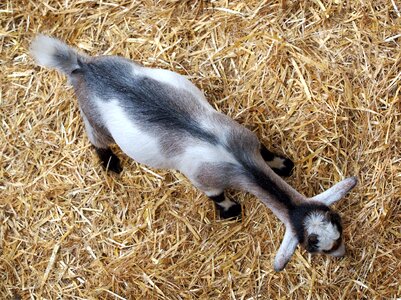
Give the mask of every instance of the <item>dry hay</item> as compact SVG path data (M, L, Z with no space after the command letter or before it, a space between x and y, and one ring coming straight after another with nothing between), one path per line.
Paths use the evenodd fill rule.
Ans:
M116 2L76 0L57 1L9 0L1 4L1 75L0 280L0 298L5 299L275 299L393 299L400 297L401 243L400 78L401 2L380 0L230 1L126 1ZM336 206L343 216L349 256L339 259L309 255L299 248L284 272L274 273L272 262L283 235L283 225L253 196L232 192L245 206L245 217L241 223L222 221L215 217L213 205L178 172L151 169L136 163L120 153L125 169L120 177L108 174L103 171L88 142L72 91L62 76L34 65L27 52L29 42L38 31L54 35L92 54L114 54L132 58L148 66L166 68L186 75L203 90L214 106L255 131L269 147L296 160L295 174L287 180L305 195L314 195L346 176L357 175L360 181L358 188Z

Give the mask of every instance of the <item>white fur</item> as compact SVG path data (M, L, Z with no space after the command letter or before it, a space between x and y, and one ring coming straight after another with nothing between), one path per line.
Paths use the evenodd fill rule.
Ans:
M343 197L353 188L354 188L357 183L357 178L355 177L351 177L343 180L335 185L324 192L313 197L312 200L320 202L328 206L332 205Z
M334 242L341 236L336 226L331 223L326 221L324 215L320 213L311 213L304 221L305 225L308 235L313 234L319 235L318 236L319 241L318 246L319 250L330 250L333 246Z
M224 190L222 189L211 189L203 192L209 197L212 197L217 196L224 192Z
M156 138L145 133L129 117L119 105L117 100L103 101L99 99L97 101L97 105L101 113L102 120L111 134L113 138L122 150L129 156L139 162L155 168L171 168L175 166L170 165L168 160L164 159L160 151L159 145Z
M207 113L198 117L198 120L197 120L204 130L208 131L222 135L222 134L226 128L221 128L223 127L216 128L215 123L210 120L210 117L218 112L209 104L202 91L198 88L184 76L174 72L168 70L155 68L157 69L144 67L134 64L133 65L133 76L146 76L162 83L167 84L177 89L185 90L186 91L193 95L197 102L205 108Z
M192 83L188 79L181 75L177 73L168 70L162 69L155 69L137 66L138 65L134 65L133 69L135 75L140 74L147 76L153 79L158 81L172 86L178 89L183 89L187 91L196 97L199 103L200 103L206 108L211 111L215 111L208 102L204 95L202 91L201 91Z
M331 251L329 255L336 257L341 257L345 255L345 245L343 239L340 246L337 250L336 250L332 252Z
M274 264L274 270L278 272L279 271L283 270L293 254L299 242L295 234L290 228L291 227L287 227L284 237L277 253L275 257Z
M94 131L87 118L81 110L80 108L80 112L84 122L85 128L85 130L90 141L94 146L99 148L103 148L108 145L103 145L99 144L94 134Z
M38 35L32 43L31 42L30 51L31 53L35 59L35 60L39 65L51 68L56 68L61 71L65 71L61 68L59 68L59 63L57 59L55 59L55 54L75 52L75 50L64 43L57 39L42 35Z
M117 100L109 99L105 101L95 98L102 122L122 150L128 155L139 162L155 168L166 168L177 169L184 173L196 185L196 175L200 165L206 162L224 162L237 163L236 159L222 146L209 144L195 139L186 142L184 152L172 157L164 157L160 148L159 142L160 138L157 134L142 130L119 105ZM207 101L202 92L183 76L167 70L146 68L132 63L132 71L134 75L141 74L169 85L177 89L183 89L191 93L194 97L205 109L205 113L197 117L201 125L224 139L235 123L226 122L216 125L211 120L211 116L217 113ZM38 64L56 69L69 75L78 65L78 60L86 56L77 53L75 49L56 39L40 35L31 44L31 52ZM292 230L288 218L288 211L284 211L267 192L255 188L252 192L261 198L285 224L287 228L281 245L276 256L274 267L277 271L283 269L295 250L298 243L298 239ZM306 217L305 224L308 234L316 233L319 237L319 250L328 250L332 248L334 241L340 237L338 230L329 222L325 222L322 214L316 213ZM356 178L348 178L325 192L311 199L329 205L343 197L356 183ZM292 196L300 201L307 200L305 198L285 183L266 166L270 178L288 191ZM96 145L96 138L88 120L84 117L85 126L92 143ZM284 159L276 158L268 165L279 169L284 167ZM221 193L220 187L216 186L205 192L209 195L217 195ZM226 209L232 206L233 202L226 198L223 202L217 204ZM344 244L332 254L339 255L344 253Z
M226 197L224 201L220 202L216 202L216 204L223 208L224 208L225 212L226 211L231 207L236 204L236 203L232 201Z
M104 123L114 139L121 149L129 156L139 162L155 168L169 168L179 170L191 179L195 176L200 165L206 162L227 162L236 163L235 158L223 147L219 145L211 145L207 143L198 142L197 144L190 144L190 146L185 148L184 152L176 157L164 157L160 150L159 137L145 132L132 120L129 117L119 105L117 100L105 101L97 99L98 108L101 112L101 116ZM89 130L88 134L90 137L91 133Z
M53 67L53 61L52 57L56 52L57 47L63 47L67 49L69 48L56 39L46 36L40 35L33 41L31 45L30 50L34 57L36 61L39 65L44 66Z
M192 179L193 175L195 175L200 165L206 163L218 163L227 162L231 163L236 164L238 163L234 157L224 147L220 145L211 145L207 143L197 143L199 144L191 145L186 148L175 168L183 172L187 176Z
M272 168L280 169L285 168L285 164L284 163L285 159L283 158L278 157L273 157L275 158L271 161L268 161L268 165Z

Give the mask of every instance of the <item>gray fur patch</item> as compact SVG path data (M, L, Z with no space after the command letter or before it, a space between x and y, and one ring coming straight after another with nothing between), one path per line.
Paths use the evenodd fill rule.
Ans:
M159 142L160 148L162 153L167 156L177 156L181 154L185 151L186 142L187 138L181 135L171 134L165 134L160 137Z
M102 57L94 60L83 65L81 75L88 94L96 96L105 101L112 99L117 99L122 107L128 114L131 120L135 122L146 132L153 132L158 136L165 140L161 142L165 151L170 151L177 152L179 147L176 146L187 136L202 140L212 144L218 144L218 138L203 127L202 126L198 116L206 115L205 109L191 93L183 89L178 89L148 77L140 75L134 76L132 70L132 65L124 59L116 57ZM176 138L177 142L171 141ZM86 116L87 114L84 108L83 109Z
M97 122L94 121L90 122L86 115L83 112L81 106L80 108L80 112L82 117L84 121L85 128L88 135L89 139L93 145L99 148L107 148L110 144L114 143L114 140L110 134L107 129L104 128L97 125L96 126Z
M237 179L242 172L241 166L230 163L204 163L198 168L198 172L195 179L197 185L200 189L205 191L218 189L223 190L226 188L234 186L235 184L233 180Z

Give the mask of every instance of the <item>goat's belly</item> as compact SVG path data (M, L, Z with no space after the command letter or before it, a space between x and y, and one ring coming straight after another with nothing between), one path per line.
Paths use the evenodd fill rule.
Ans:
M133 128L129 128L123 132L111 133L114 139L123 152L138 162L149 166L155 168L173 168L172 164L170 160L165 158L163 154L161 153L159 144L156 139L149 136L143 133L134 132Z
M121 149L126 154L138 162L156 168L174 168L173 162L162 154L160 147L159 139L156 133L152 134L143 130L134 122L131 119L123 109L119 106L117 101L110 101L108 102L104 102L100 108L103 121L116 143Z

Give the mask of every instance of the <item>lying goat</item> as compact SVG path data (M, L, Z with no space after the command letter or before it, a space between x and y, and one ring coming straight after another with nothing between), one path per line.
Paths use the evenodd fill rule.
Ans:
M118 158L108 146L114 142L128 155L139 162L155 168L170 168L179 170L199 189L213 200L222 218L236 217L241 215L241 206L237 202L226 197L224 191L228 188L236 188L253 194L263 201L286 226L285 235L274 262L274 269L278 271L283 269L299 243L309 252L323 252L333 256L341 256L345 253L340 216L328 207L340 199L357 184L354 177L346 179L324 192L312 198L307 198L296 191L277 175L289 175L293 167L291 160L273 154L261 145L256 135L227 116L216 111L207 101L202 92L183 76L167 70L147 68L124 58L113 56L90 57L79 52L56 39L41 35L32 42L30 50L38 64L55 69L66 74L78 98L80 110L89 139L94 146L104 166L115 172L120 173L122 169Z

